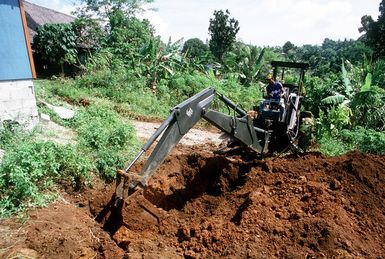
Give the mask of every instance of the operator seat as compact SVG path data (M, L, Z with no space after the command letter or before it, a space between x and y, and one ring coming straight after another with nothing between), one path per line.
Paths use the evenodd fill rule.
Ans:
M259 108L259 111L260 119L265 120L271 120L275 122L281 121L282 120L285 109L281 104L280 100L269 98L264 100L261 104Z

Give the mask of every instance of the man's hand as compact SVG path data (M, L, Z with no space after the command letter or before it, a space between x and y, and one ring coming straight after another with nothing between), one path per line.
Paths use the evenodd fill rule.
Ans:
M247 112L247 114L251 119L255 119L256 118L258 114L257 111L251 110Z

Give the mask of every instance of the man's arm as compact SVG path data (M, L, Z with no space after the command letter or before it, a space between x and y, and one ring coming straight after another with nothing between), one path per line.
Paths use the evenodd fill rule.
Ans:
M266 96L269 97L273 97L273 90L271 86L269 85L267 85L266 90Z
M282 83L278 82L280 90L281 94L280 92L280 97L283 97L285 93L286 92L284 87L283 87Z

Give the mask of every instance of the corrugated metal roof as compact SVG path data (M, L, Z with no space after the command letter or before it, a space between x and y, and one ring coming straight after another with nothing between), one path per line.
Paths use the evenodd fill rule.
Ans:
M25 1L24 1L24 6L29 35L31 43L33 42L33 38L36 33L37 27L49 23L69 23L75 20L75 17L47 8Z

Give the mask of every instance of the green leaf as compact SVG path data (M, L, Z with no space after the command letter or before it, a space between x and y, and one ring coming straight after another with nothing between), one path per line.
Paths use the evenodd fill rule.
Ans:
M370 91L372 88L372 84L371 86L372 80L372 74L370 73L368 73L365 78L365 82L364 85L361 86L360 92Z
M321 100L321 104L333 105L337 105L343 103L346 99L346 97L344 95L337 93L335 95L327 97Z
M345 89L345 93L348 95L346 96L352 97L353 92L353 88L350 81L349 76L344 64L345 63L343 59L342 61L342 66L341 68L342 72L342 76L343 82Z

